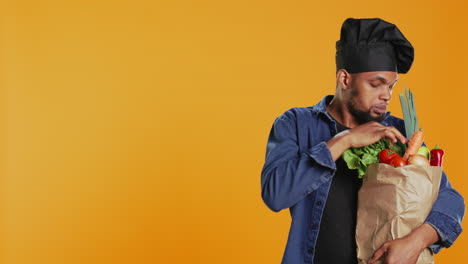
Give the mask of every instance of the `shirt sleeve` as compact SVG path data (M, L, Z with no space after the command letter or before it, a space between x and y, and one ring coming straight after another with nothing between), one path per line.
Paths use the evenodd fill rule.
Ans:
M262 197L266 205L273 211L277 212L281 210L292 206L319 187L323 183L329 180L334 174L336 170L336 166L326 142L320 142L304 152L300 152L296 119L294 113L287 111L275 120L268 139L265 163L261 175L261 179Z
M434 204L430 213L425 222L433 226L439 235L440 239L438 242L430 246L430 249L435 253L437 253L444 247L448 248L453 244L462 231L461 223L463 219L465 211L465 205L463 197L452 187L444 171L442 175L438 197Z

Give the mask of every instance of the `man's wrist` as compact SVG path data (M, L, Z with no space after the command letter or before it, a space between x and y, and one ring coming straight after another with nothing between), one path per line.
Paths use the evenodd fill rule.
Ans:
M433 244L437 242L439 240L439 236L437 232L430 224L424 223L412 232L410 235L414 240L417 243L418 247L421 251Z
M348 138L348 131L344 131L336 135L328 141L326 143L332 155L334 161L335 161L342 155L344 151L348 149L350 145Z

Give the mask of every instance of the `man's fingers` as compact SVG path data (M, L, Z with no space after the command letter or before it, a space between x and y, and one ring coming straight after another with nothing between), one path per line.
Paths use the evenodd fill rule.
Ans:
M373 256L368 262L368 264L372 264L376 262L378 260L383 256L387 249L386 245L381 246L376 252L375 252Z
M393 132L389 130L385 130L384 133L384 137L385 137L391 141L392 143L396 143L397 142L397 138Z
M384 131L383 129L384 136L388 138L391 142L396 143L398 140L404 144L407 143L408 140L394 127L385 127Z
M399 141L405 144L406 142L407 144L408 139L405 137L403 135L398 129L392 126L388 126L387 128L393 132L396 138L398 138Z
M408 141L398 129L392 126L385 126L377 122L373 121L350 129L349 137L349 141L350 147L361 147L369 145L374 143L385 137L392 143L397 143L398 140L403 143L407 143Z

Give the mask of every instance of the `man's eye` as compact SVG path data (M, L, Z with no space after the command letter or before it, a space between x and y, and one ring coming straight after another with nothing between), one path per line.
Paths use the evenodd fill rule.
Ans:
M376 88L380 85L371 84L372 87Z

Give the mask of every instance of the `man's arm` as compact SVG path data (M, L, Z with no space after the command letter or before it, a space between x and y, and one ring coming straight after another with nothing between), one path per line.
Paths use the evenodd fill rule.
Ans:
M375 122L370 122L358 126L348 130L342 132L338 134L327 142L327 145L332 155L334 162L342 155L344 151L351 147L354 148L366 146L370 145L378 141L383 138L388 138L392 142L396 143L398 140L405 144L408 141L401 133L399 130L394 127L390 126L385 126L379 123Z
M385 137L394 142L399 140L406 144L407 139L395 128L382 125L376 122L372 122L364 124L338 134L327 142L320 142L304 152L299 151L298 135L296 119L293 111L288 111L275 120L268 139L266 159L261 176L262 197L266 205L275 212L290 207L318 188L322 184L331 179L336 170L335 162L347 148L366 146L372 144Z
M430 213L425 222L426 223L431 225L437 232L440 238L440 240L436 243L430 246L431 250L435 253L437 253L444 247L450 247L458 237L462 231L461 223L464 217L465 211L465 203L463 198L451 185L445 173L443 171L437 200L435 201Z
M320 142L303 152L300 152L296 117L293 111L289 110L275 120L268 139L265 163L262 170L261 177L262 198L267 206L272 210L276 212L292 206L319 187L323 183L331 179L335 172L336 166L331 154L325 142Z
M424 249L437 242L439 239L438 233L431 225L424 223L409 234L407 236L384 243L374 254L368 263L373 264L383 256L385 255L385 263L390 264L396 263L403 264L415 264L419 256Z

